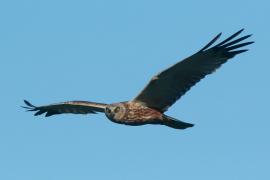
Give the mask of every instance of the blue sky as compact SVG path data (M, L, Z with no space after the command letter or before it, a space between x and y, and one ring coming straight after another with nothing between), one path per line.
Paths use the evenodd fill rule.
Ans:
M151 179L160 180L168 179L172 180L181 179L190 180L205 179L210 180L269 179L270 155L269 77L269 34L270 30L269 19L269 2L262 0L255 1L247 0L206 1L146 0L127 1L92 0L88 1L50 0L45 1L31 0L0 1L0 73L2 110L0 121L0 179L11 180L58 180L89 179L102 180L106 179L125 180ZM40 105L68 100L85 100L110 103L132 99L144 86L154 74L197 51L219 32L224 32L223 39L242 28L247 28L243 34L253 33L252 39L257 42L249 47L250 51L236 57L226 64L213 75L209 76L197 85L170 109L166 114L195 124L194 128L182 131L160 126L131 127L110 123L103 114L82 116L78 115L61 115L48 118L36 117L20 108L23 99L29 99L33 104Z

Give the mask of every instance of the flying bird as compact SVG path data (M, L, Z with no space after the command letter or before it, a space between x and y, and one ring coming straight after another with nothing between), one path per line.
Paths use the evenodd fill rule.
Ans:
M46 117L58 114L68 113L77 114L86 114L105 113L108 119L116 123L134 126L149 124L154 124L163 125L177 129L185 129L193 126L193 124L184 122L172 117L163 114L192 87L207 75L212 73L223 64L236 55L247 51L247 49L239 49L255 42L252 41L248 42L242 42L252 35L237 37L244 29L240 30L221 42L213 45L220 37L221 33L216 36L206 45L196 53L168 68L154 76L142 91L133 99L128 101L110 104L90 102L86 101L70 101L59 103L42 106L35 106L24 99L26 106L22 106L29 111L36 111L34 115L36 116L45 113Z

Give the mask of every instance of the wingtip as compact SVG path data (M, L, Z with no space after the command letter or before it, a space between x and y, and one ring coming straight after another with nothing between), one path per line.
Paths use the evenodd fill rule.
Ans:
M243 28L239 30L240 33L244 31L246 29L244 28Z
M218 35L217 33L216 39L219 39L221 37L222 33L221 31Z
M24 106L19 106L24 109L26 110L24 111L30 111L32 108Z
M243 28L239 30L235 33L233 33L238 35L242 33L245 29L246 28Z
M190 128L195 126L195 124L188 123L188 126L185 128Z
M248 51L250 49L244 49L240 50L230 51L227 56L229 57L227 58L231 58L238 54L240 54Z
M242 33L245 29L243 28L241 29L232 35L233 36L235 37Z
M222 34L222 32L221 32L215 36L212 40L201 49L197 52L201 52L207 49L208 48L218 40Z
M24 101L24 102L27 106L32 107L37 107L33 105L29 102L30 101L25 100Z

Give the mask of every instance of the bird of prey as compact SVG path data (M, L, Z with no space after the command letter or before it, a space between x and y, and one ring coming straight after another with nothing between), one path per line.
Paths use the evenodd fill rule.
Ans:
M237 37L244 29L240 30L221 42L213 45L220 37L221 33L216 36L198 52L168 68L154 76L142 91L132 100L118 103L109 104L89 102L87 101L70 101L59 103L42 106L35 106L25 100L24 101L27 106L22 106L29 111L36 111L35 116L45 113L46 117L58 114L68 113L79 114L86 114L105 113L108 119L116 123L134 126L149 124L157 124L166 126L177 129L185 129L193 126L193 124L187 123L166 115L164 113L193 86L207 75L212 73L224 63L236 55L247 51L247 49L239 49L255 42L252 41L248 42L242 42L252 35L248 35L237 38Z

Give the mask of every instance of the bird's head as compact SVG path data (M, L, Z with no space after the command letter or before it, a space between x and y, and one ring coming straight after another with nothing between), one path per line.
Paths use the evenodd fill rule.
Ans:
M122 121L120 120L124 117L126 110L125 106L121 103L116 103L118 104L112 104L108 105L105 109L105 113L108 118L113 121Z

